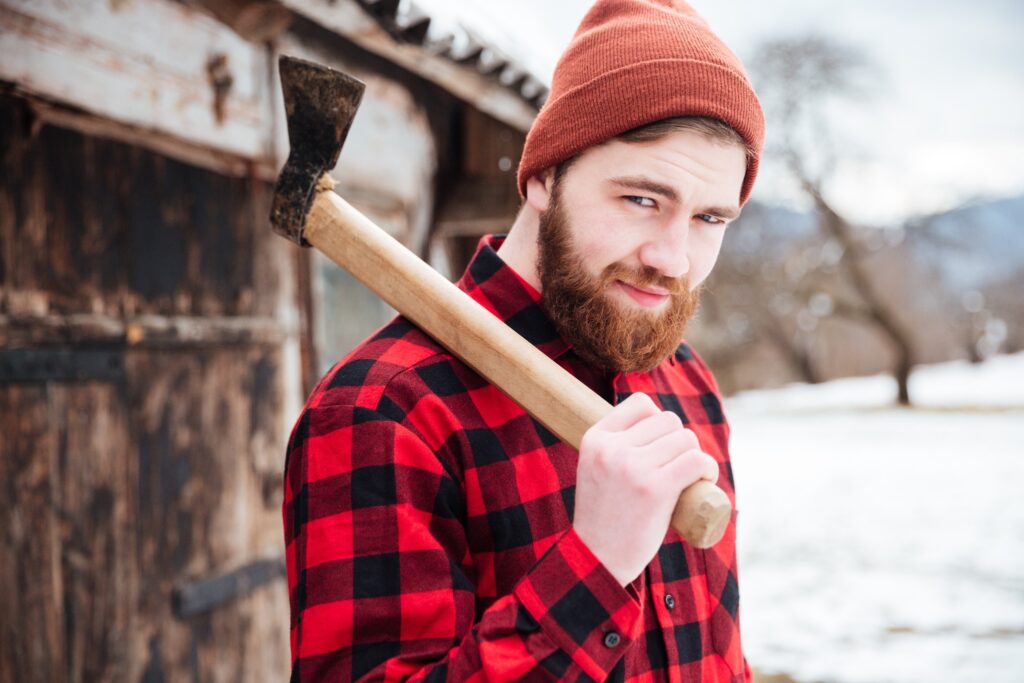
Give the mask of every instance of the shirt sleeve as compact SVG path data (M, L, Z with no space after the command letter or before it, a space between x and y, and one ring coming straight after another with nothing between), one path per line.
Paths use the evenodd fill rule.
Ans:
M623 588L570 528L560 536L511 591L477 615L471 556L464 521L464 496L456 477L418 436L394 420L365 408L332 405L307 408L297 423L288 446L283 509L291 615L292 681L369 680L558 680L604 680L641 633L641 603Z

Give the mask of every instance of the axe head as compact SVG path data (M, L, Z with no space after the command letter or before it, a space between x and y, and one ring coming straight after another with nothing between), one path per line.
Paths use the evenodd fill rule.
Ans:
M282 56L278 62L285 106L290 147L288 159L278 178L271 210L271 223L274 231L301 245L307 245L302 236L306 217L312 203L320 176L334 168L365 89L364 83L337 70L292 57Z

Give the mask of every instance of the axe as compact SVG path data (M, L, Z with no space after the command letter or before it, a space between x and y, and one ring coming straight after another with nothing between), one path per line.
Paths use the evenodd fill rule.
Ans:
M291 151L277 182L270 218L274 231L300 245L315 247L508 396L563 441L578 449L584 432L611 410L611 405L518 334L332 191L333 183L326 174L334 168L363 93L365 84L339 71L283 55L279 64ZM719 541L729 521L731 505L723 490L703 479L683 491L672 515L672 527L693 546L706 549Z

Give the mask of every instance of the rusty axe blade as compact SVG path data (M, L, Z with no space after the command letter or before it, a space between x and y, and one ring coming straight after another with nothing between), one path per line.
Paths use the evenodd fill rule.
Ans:
M334 168L363 95L365 84L355 78L336 70L293 57L282 56L278 62L285 106L290 147L289 156L276 184L271 214L271 224L277 233L303 246L310 246L303 238L304 227L320 177Z

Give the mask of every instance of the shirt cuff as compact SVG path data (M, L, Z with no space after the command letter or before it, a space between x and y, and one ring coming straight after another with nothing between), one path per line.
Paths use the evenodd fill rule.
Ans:
M549 640L563 651L593 680L604 680L642 632L642 602L623 587L582 541L571 527L552 546L517 585L514 592L516 598L536 621Z

